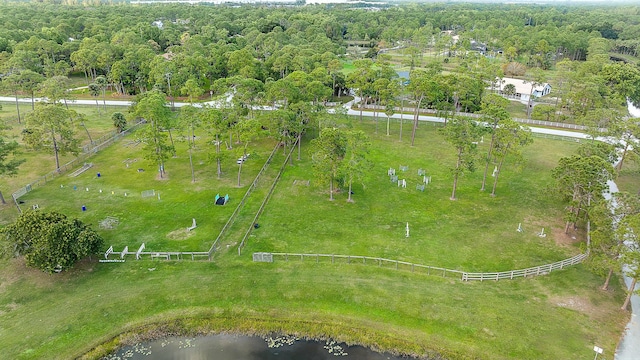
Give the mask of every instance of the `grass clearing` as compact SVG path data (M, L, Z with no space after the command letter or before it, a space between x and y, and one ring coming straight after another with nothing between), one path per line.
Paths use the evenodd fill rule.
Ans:
M8 359L73 359L101 344L118 344L117 335L155 324L196 332L233 330L251 333L277 331L338 340L412 354L440 353L451 359L579 359L591 356L593 343L613 352L629 314L618 310L625 294L618 285L606 293L597 289L603 280L581 265L546 276L512 281L470 283L368 265L278 261L272 264L250 262L252 251L275 251L369 255L473 271L499 271L556 261L580 252L575 240L560 235L562 204L549 194L550 174L559 157L575 152L576 143L538 139L526 151L527 162L520 168L505 164L495 199L479 191L482 169L461 178L457 201L448 200L452 183L448 168L453 162L453 151L440 137L434 125L420 124L414 148L408 145L410 123L405 122L404 142L398 142L398 122L392 122L392 136L387 137L380 122L377 135L374 122L353 120L353 125L369 134L374 145L370 156L375 164L365 184L354 186L354 203L347 203L344 190L330 203L326 189L315 184L306 140L301 161L286 169L242 256L237 256L232 245L211 262L131 260L115 264L85 262L69 272L50 276L28 268L19 260L0 260L0 346ZM25 205L39 204L42 209L61 211L94 225L107 216L119 217L120 223L112 230L99 230L108 246L137 248L144 241L150 251L206 251L274 146L269 139L259 144L243 167L242 187L235 186L236 166L231 151L223 166L224 176L218 181L203 146L194 154L198 180L192 184L185 144L178 142L178 156L167 161L168 180L157 180L155 165L144 160L140 150L125 138L92 158L95 167L74 179L64 175L24 196ZM385 171L393 166L402 177L399 165L408 165L406 190L390 182ZM423 193L415 189L418 168L424 168L433 181ZM258 207L263 191L262 187L241 215L245 220ZM195 217L199 226L190 237L174 236ZM213 206L213 195L230 193L231 201L227 206ZM142 190L158 190L162 197L141 198ZM543 239L534 235L544 226L550 235ZM411 225L411 237L404 238L405 222ZM296 180L310 180L309 186L292 183ZM520 221L526 233L515 232ZM275 158L270 168L277 168L281 161ZM225 244L233 244L238 235L231 236ZM125 159L138 159L126 168ZM241 234L240 227L230 233Z
M38 179L48 173L55 170L55 162L53 153L34 151L22 148L22 152L19 156L27 161L20 167L18 176L11 177L7 176L0 177L1 181L0 190L5 194L5 198L9 199L12 192ZM113 132L113 124L111 118L112 113L117 111L126 112L126 107L108 106L106 110L99 110L93 106L79 106L75 105L73 109L85 115L87 119L86 124L91 139L95 141ZM24 128L24 116L31 111L31 103L19 103L22 122L18 122L15 103L3 103L3 108L0 112L0 122L9 127L5 132L7 139L22 144L22 137L21 133ZM75 133L83 146L89 145L90 141L85 129L78 125ZM15 211L0 211L0 224L5 224L14 219L17 214ZM72 154L60 155L60 163L64 164L76 158ZM0 206L0 210L12 206Z
M640 161L634 161L626 160L623 165L623 168L620 172L619 177L615 180L620 191L625 191L634 194L640 193Z

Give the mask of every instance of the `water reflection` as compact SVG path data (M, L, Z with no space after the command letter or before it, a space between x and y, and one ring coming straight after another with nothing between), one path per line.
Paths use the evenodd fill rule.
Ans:
M123 347L116 353L103 358L109 360L203 360L300 360L329 360L337 357L355 360L398 360L407 358L397 357L387 354L376 353L361 346L348 346L331 341L323 342L302 340L289 336L283 336L262 338L253 336L246 336L220 334L193 338L175 337Z

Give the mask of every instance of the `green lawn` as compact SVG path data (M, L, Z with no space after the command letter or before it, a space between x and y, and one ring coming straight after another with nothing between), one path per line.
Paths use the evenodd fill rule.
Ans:
M371 158L375 164L364 183L354 186L354 203L348 203L343 189L331 203L326 187L314 183L307 138L302 149L302 159L287 167L274 194L241 256L234 250L240 235L227 240L213 262L131 260L121 263L84 262L68 273L49 275L25 268L21 260L0 260L0 347L7 359L72 359L106 342L87 357L96 357L124 340L116 336L126 331L143 332L157 322L163 330L196 333L231 330L251 333L282 332L346 341L382 349L422 355L436 352L453 359L582 359L591 355L594 343L613 353L629 314L618 309L625 295L618 285L606 293L597 289L603 280L582 265L536 278L471 283L369 265L304 261L252 263L252 251L271 251L368 255L472 271L495 271L532 266L556 261L579 253L580 231L576 240L562 234L561 205L550 192L550 171L560 157L576 151L576 143L538 139L525 152L526 163L519 167L506 163L498 184L497 197L479 191L482 169L461 178L456 201L449 201L452 181L448 168L453 164L453 151L442 139L433 125L420 124L415 146L409 146L410 126L405 122L404 142L398 142L398 122L391 123L392 137L385 136L382 121L377 134L373 122L353 120L353 125L366 131L372 140ZM148 162L129 136L92 158L95 167L74 179L64 175L24 196L25 207L37 203L43 210L59 210L94 225L107 216L119 217L120 224L112 230L97 229L105 237L105 246L137 248L144 241L150 251L206 251L274 146L269 139L257 145L243 168L242 187L236 187L235 148L223 163L223 179L217 179L202 140L194 156L197 181L192 184L185 144L178 141L178 155L167 162L168 179L158 180L154 164ZM281 150L239 219L250 219L282 160ZM415 189L418 168L425 169L433 181L423 193ZM390 166L408 180L407 189L399 188L385 175ZM231 195L228 206L213 206L215 193ZM141 198L142 190L159 190L160 197ZM185 233L194 217L199 227L190 234ZM544 239L535 235L543 226L549 235ZM310 185L293 185L294 180L310 180ZM404 229L409 221L412 235L406 239ZM400 164L410 167L404 175L399 169ZM515 232L519 222L526 232ZM3 208L2 216L13 209Z
M5 198L9 199L12 192L26 185L35 181L44 175L55 170L55 161L53 153L32 151L28 149L22 148L21 158L27 161L19 168L19 175L14 177L4 176L0 177L0 190L5 194ZM92 106L72 106L73 109L85 115L87 119L86 124L89 134L82 127L76 126L76 134L82 145L90 145L89 136L95 141L113 132L113 124L111 118L112 113L116 111L126 112L126 108L120 107L108 106L106 110L99 110ZM4 124L10 128L4 132L8 141L15 140L22 145L22 138L21 133L24 127L24 116L31 111L31 103L19 103L22 122L18 122L17 113L15 103L3 103L3 108L0 112L0 124ZM0 224L4 224L15 218L16 213L2 210L0 214ZM59 163L64 164L76 158L71 154L62 154ZM0 205L0 209L5 208Z
M618 186L620 191L625 191L634 194L638 194L640 191L639 183L638 179L640 178L640 162L636 161L629 160L625 160L623 164L623 168L620 172L619 176L615 181Z
M508 105L507 109L510 115L515 118L521 118L525 119L527 118L527 114L526 109L527 105L522 103L518 101L509 101L509 105Z

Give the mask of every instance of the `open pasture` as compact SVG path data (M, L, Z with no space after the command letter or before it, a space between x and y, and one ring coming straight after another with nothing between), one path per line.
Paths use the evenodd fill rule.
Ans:
M448 168L453 162L453 152L432 125L420 124L415 147L409 146L409 125L405 123L404 142L398 142L398 123L392 123L392 136L388 137L369 120L352 122L371 136L373 165L363 185L354 186L353 203L348 203L344 188L329 202L328 187L315 184L307 139L303 143L302 160L287 166L273 196L240 257L233 251L220 252L212 262L133 260L115 264L83 263L68 273L51 276L27 268L18 260L0 262L0 344L9 358L74 358L101 344L92 354L96 356L119 344L119 333L157 327L190 333L213 331L239 331L249 333L284 332L322 338L327 337L382 349L417 354L434 351L454 359L482 358L501 359L577 359L590 355L593 342L612 350L625 323L625 314L617 310L624 294L620 291L598 292L601 280L582 265L546 276L512 281L469 283L367 265L302 262L251 263L252 251L270 251L347 254L376 256L473 271L507 270L555 261L580 252L573 240L560 233L562 204L549 193L550 171L559 157L575 151L576 143L538 139L526 151L523 167L504 166L495 199L479 191L482 168L461 178L457 201L449 201L452 182ZM185 143L178 142L177 157L167 160L167 178L159 180L155 164L145 161L134 135L121 140L90 159L95 166L74 178L64 175L22 197L24 208L36 204L42 209L62 211L93 225L104 236L106 246L137 248L144 241L150 251L206 251L274 146L271 140L261 142L243 167L242 187L236 187L236 166L232 150L223 163L223 178L218 180L201 141L194 157L197 181L192 184ZM416 190L418 168L423 168L433 181L423 191ZM405 189L390 182L387 171L391 167L408 182ZM265 190L260 187L242 217L250 218ZM100 221L110 216L120 220L111 230L97 228ZM226 206L212 205L215 193L232 197ZM198 227L188 236L186 229L196 217ZM547 228L547 238L535 236L542 226ZM405 223L410 222L411 236L405 237ZM142 192L154 189L154 196L142 197ZM272 162L271 169L279 168L281 158ZM524 233L515 231L521 221ZM404 174L400 165L409 166Z
M381 130L376 135L373 124L355 122L355 126L363 129L371 136L373 144L370 155L373 165L363 184L353 184L353 203L347 202L347 187L343 185L335 195L335 201L329 201L328 186L319 186L314 180L309 147L303 150L303 161L285 172L268 207L260 221L261 226L250 240L247 252L258 251L358 255L380 257L467 271L503 271L534 266L567 258L579 252L572 237L580 234L565 235L561 218L562 205L549 190L552 183L550 170L561 156L574 150L576 143L538 139L525 151L526 162L518 166L511 164L505 165L498 184L496 197L490 197L493 165L489 169L487 191L480 191L484 166L479 162L477 172L466 174L460 179L456 202L450 200L452 177L449 169L455 162L453 149L438 134L434 125L421 123L414 148L410 146L408 130L404 141L399 143L396 123L393 135L388 137ZM406 179L406 189L391 181L386 172L393 167L399 180ZM432 179L422 192L416 189L425 179L417 174L420 168ZM487 143L479 144L479 153L485 152ZM549 236L542 238L538 236L543 227ZM410 227L410 237L406 237L406 223ZM520 222L524 232L516 232ZM406 171L401 171L400 166L408 166Z
M107 246L113 245L115 250L121 250L125 245L134 250L144 242L148 251L207 251L253 180L274 143L268 139L261 143L262 150L253 153L244 164L241 176L241 187L236 186L238 168L235 155L237 149L225 150L228 156L223 160L221 180L216 178L215 165L209 159L208 148L203 139L197 140L197 149L193 154L196 182L192 183L186 142L176 142L177 156L169 159L165 165L166 176L160 178L157 164L145 159L141 144L133 133L86 161L94 164L91 168L75 177L65 174L20 198L25 203L20 206L26 209L35 205L47 211L53 210L77 217L100 231ZM110 229L100 228L99 224L109 217L118 219L118 223ZM225 206L214 205L216 193L223 197L228 194L230 199ZM192 219L196 219L197 228L192 231L186 231L192 224Z

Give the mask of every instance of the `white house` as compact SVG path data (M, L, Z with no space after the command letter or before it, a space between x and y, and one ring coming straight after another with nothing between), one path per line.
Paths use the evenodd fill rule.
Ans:
M505 87L510 84L514 85L515 89L515 95L508 95L509 97L517 99L523 101L529 101L530 94L535 98L541 97L549 94L551 90L551 86L547 83L535 86L532 90L532 84L524 80L512 78L505 78L507 77L501 79L497 78L493 88L495 89L497 88L499 93L503 95L508 96L504 92Z

